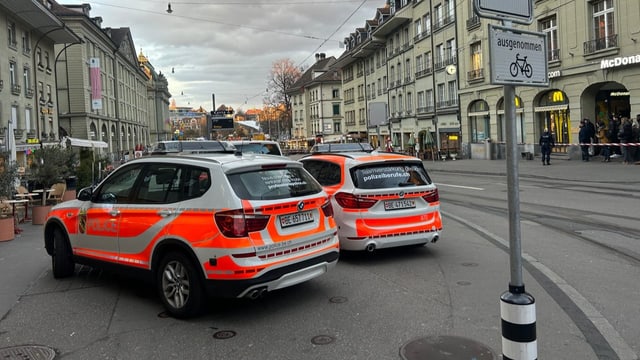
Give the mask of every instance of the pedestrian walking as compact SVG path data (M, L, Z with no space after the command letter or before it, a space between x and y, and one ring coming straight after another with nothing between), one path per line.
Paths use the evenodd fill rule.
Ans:
M545 128L539 140L539 145L541 149L542 159L542 165L550 165L550 158L551 150L554 145L554 141L552 137L547 128Z

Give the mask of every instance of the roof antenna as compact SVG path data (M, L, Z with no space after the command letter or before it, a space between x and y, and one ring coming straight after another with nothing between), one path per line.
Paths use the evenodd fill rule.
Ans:
M173 12L172 7L171 9L171 4L169 1L168 6L166 12L170 14Z

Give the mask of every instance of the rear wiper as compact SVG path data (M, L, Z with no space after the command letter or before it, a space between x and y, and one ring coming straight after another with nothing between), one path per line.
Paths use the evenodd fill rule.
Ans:
M412 182L402 182L397 185L400 187L405 187L412 186L416 186L416 184Z

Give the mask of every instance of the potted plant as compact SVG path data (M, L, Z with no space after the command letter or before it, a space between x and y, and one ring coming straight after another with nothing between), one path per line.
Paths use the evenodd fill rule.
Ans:
M0 152L0 199L11 199L15 190L15 182L18 175L16 164L10 161L10 156L8 152ZM15 236L15 219L10 206L4 206L0 205L0 241L6 241L13 240Z
M43 224L51 207L47 202L47 195L46 190L51 188L54 183L64 183L66 178L71 175L73 168L72 166L74 157L73 151L69 148L64 148L58 145L44 147L34 150L30 158L29 175L29 179L36 183L38 187L43 189L41 204L33 207L32 224Z

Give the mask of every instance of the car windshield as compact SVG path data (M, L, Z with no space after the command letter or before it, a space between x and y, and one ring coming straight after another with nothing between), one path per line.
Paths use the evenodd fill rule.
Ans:
M365 189L388 188L418 186L431 184L432 182L422 164L386 164L365 165L354 168L351 172L354 184L356 188Z
M289 168L284 168L263 170L232 174L228 176L230 182L237 196L245 200L256 200L281 199L304 196L319 193L323 189L312 176L302 168L294 167Z

